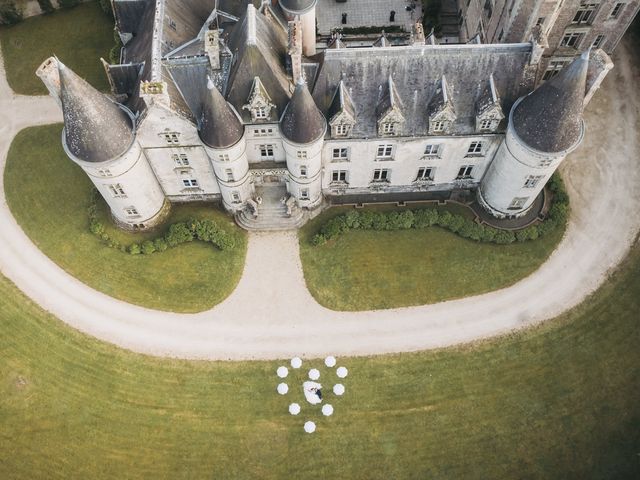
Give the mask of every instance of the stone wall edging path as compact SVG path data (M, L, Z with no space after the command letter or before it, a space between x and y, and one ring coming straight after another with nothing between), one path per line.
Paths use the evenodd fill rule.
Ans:
M3 182L0 188L0 270L34 301L72 327L100 339L134 351L161 356L213 360L274 359L294 356L365 355L438 348L488 337L549 319L576 305L597 288L628 252L640 227L640 180L638 132L640 128L640 100L634 87L639 83L638 66L631 61L632 46L628 39L619 48L614 60L617 64L588 108L585 144L564 163L563 172L574 210L564 239L542 268L513 286L487 294L426 306L364 312L333 312L318 305L305 287L295 233L250 233L245 269L236 290L214 309L194 315L159 312L131 305L97 292L66 273L37 249L13 218L6 203ZM51 98L17 96L8 88L0 56L0 168L3 173L7 152L13 137L24 127L61 121L61 114Z

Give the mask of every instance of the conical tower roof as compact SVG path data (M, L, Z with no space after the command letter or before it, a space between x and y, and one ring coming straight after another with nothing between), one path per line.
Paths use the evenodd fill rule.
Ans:
M89 162L101 162L118 157L128 150L134 138L132 119L122 107L97 90L60 62L58 62L62 106L65 129L65 140L68 150L78 159Z
M569 149L579 141L582 130L582 118L584 98L585 94L589 52L585 52L559 73L523 99L515 108L512 119L515 130L520 138L529 146L539 151L552 153L559 152Z
M304 80L299 80L289 103L280 121L280 127L283 134L286 138L295 143L302 144L310 143L322 137L326 130L326 122L324 116L317 107L310 93Z
M200 137L205 144L212 148L226 148L235 144L241 139L244 132L244 127L234 112L210 79L207 81L207 90L204 95L202 108L202 112L199 123L199 133Z

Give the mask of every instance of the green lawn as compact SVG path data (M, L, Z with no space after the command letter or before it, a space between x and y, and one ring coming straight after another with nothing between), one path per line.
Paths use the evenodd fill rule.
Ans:
M437 227L420 230L390 231L351 231L322 246L313 246L309 241L327 219L345 211L347 207L329 209L300 230L300 252L306 283L311 293L320 304L335 310L370 310L426 304L483 293L509 286L533 272L547 259L562 237L564 229L560 228L550 236L531 242L500 245L474 242ZM451 205L452 213L470 214L466 208Z
M62 149L60 138L61 124L25 129L17 135L9 151L4 179L7 201L15 218L36 245L57 264L88 285L111 296L133 303L156 309L180 312L194 312L208 309L220 302L232 292L240 278L243 269L246 250L246 234L233 223L232 219L213 206L200 204L183 205L174 208L169 223L191 217L214 219L236 237L237 245L234 250L222 252L210 244L194 241L163 253L133 256L105 246L88 231L88 219L86 211L90 196L91 183L81 169L68 159ZM109 230L123 242L130 243L161 234L162 231L151 234L132 234L118 231L113 226Z
M107 90L109 85L99 57L108 58L109 49L114 45L113 30L113 21L100 8L97 2L89 2L67 10L60 10L51 14L28 18L15 26L7 27L0 27L0 42L9 84L16 93L28 95L45 95L47 91L40 79L34 73L43 60L52 55L58 55L60 60L98 89Z
M196 362L161 360L126 352L79 334L32 304L5 279L0 276L0 479L28 479L267 479L300 478L365 479L628 479L640 477L640 320L640 247L608 284L577 309L545 325L469 347L422 353L338 360L349 368L345 397L328 399L336 407L333 417L323 420L317 412L291 417L287 412L288 402L301 399L300 389L292 383L288 396L277 396L275 369L282 362ZM308 417L317 421L318 429L314 435L303 434L302 425ZM334 383L325 373L319 380L328 388Z

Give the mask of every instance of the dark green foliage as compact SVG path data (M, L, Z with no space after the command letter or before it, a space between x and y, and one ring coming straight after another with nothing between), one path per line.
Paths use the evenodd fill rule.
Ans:
M112 7L110 0L99 0L99 4L101 8L110 18L114 18Z
M109 63L113 65L118 63L119 65L120 61L121 50L123 46L121 39L115 27L113 33L114 40L114 44L109 52Z
M42 12L45 14L53 12L55 10L50 0L38 0L38 3Z
M71 8L76 6L80 4L82 0L59 0L58 3L61 9L62 8Z
M168 246L164 238L160 237L158 238L157 238L153 241L156 251L161 252L163 252L167 250Z
M165 239L169 247L174 247L180 244L192 241L194 237L194 233L189 227L186 223L179 222L171 225L167 234L165 237Z
M400 33L404 32L404 27L397 25L388 25L383 27L373 26L351 27L345 27L337 28L332 31L339 32L346 35L358 35L375 34L384 32L387 33Z
M132 255L137 255L141 253L141 249L139 244L135 243L132 243L128 248L128 252Z
M0 0L0 25L12 25L18 23L23 20L23 16L22 11L18 8L13 0Z
M148 240L144 242L143 242L141 246L141 249L142 253L146 255L154 253L156 249L153 241Z
M312 237L312 245L322 245L351 229L374 230L400 230L412 228L420 229L437 225L463 237L476 241L504 244L534 240L548 234L561 225L565 225L569 214L569 199L561 179L558 175L554 175L547 184L548 190L553 196L553 203L545 220L537 225L532 225L516 232L498 229L490 226L480 225L473 220L457 214L453 214L448 211L440 211L434 208L411 210L383 212L353 210L328 220L320 229L319 233Z

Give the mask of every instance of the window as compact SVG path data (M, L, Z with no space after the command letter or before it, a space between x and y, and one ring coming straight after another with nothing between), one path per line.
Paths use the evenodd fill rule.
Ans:
M614 6L614 7L611 12L610 17L612 19L617 19L622 11L625 5L624 3L620 2Z
M233 191L231 195L232 197L232 203L241 203L241 198L240 194L236 191Z
M596 10L599 5L599 2L581 2L581 5L579 9L576 13L571 23L576 24L591 24L595 17Z
M551 61L548 67L543 76L543 80L547 80L551 78L552 78L559 73L566 64L566 61Z
M439 157L440 155L440 145L438 144L428 144L427 146L426 144L424 155L429 156L435 157Z
M433 121L432 124L432 131L435 132L443 132L445 129L445 122L443 121Z
M300 159L306 159L307 157L307 152L305 151L298 150L297 153L297 158Z
M525 182L523 188L535 188L544 177L543 175L539 175L535 176L534 175L530 175L526 177Z
M522 208L526 203L529 198L530 197L515 197L510 204L508 208L510 210L518 210Z
M489 130L493 129L493 120L491 119L484 119L480 121L479 128L482 130Z
M434 177L433 176L434 170L436 170L432 167L420 167L418 170L417 176L416 177L416 181L432 181Z
M605 35L601 34L600 34L598 35L597 35L592 44L592 48L601 48L604 43L605 39Z
M583 33L575 32L570 32L565 34L562 40L560 46L565 47L579 48L580 43L584 35Z
M273 159L274 155L274 145L259 145L261 159Z
M307 175L307 166L301 165L300 168L300 176L302 177L306 177Z
M377 151L377 155L376 155L378 159L392 159L393 147L393 145L387 144L380 144L382 145L378 145Z
M539 17L536 22L536 26L543 26L546 19L546 17Z
M308 200L309 198L309 190L308 188L304 188L300 190L300 199L303 200Z
M172 158L176 166L181 167L189 166L190 164L188 158L186 154L172 154Z
M136 208L132 206L130 207L124 208L124 211L127 216L135 216L139 215L139 214Z
M218 160L221 161L228 162L230 159L228 154L219 154L218 156Z
M348 148L334 148L332 151L332 160L335 161L347 161L348 159Z
M467 156L481 156L483 153L483 147L482 142L476 141L472 142L471 142L468 149Z
M456 178L457 179L471 179L474 166L472 165L464 165L459 168L459 171Z
M112 175L112 173L107 169L98 169L97 172L100 176L107 177L111 177Z
M349 125L347 124L339 124L335 126L335 135L340 136L346 136L349 132Z
M108 188L113 197L118 198L126 198L126 195L124 190L121 184L113 184L108 186Z
M198 187L198 183L196 179L183 179L183 185L186 187Z
M386 169L375 169L374 172L372 181L375 182L388 182L390 177L390 170Z
M233 182L234 180L233 170L229 168L230 169L225 169L226 180L229 182Z
M178 144L179 142L179 133L174 132L170 132L168 133L164 133L163 136L167 144Z
M546 167L552 164L553 163L553 159L544 159L540 161L539 164L540 167Z
M341 170L335 170L333 171L332 172L332 182L338 182L347 183L347 171Z
M395 133L395 124L393 123L383 123L382 126L382 130L383 134L391 135Z
M265 107L256 107L254 110L254 115L256 119L264 119L268 118L268 116L267 111Z
M254 136L265 136L272 135L273 133L273 129L271 128L261 128L259 129L255 129L254 132Z

